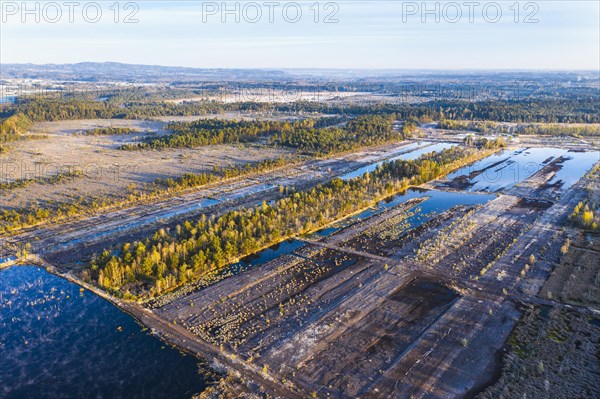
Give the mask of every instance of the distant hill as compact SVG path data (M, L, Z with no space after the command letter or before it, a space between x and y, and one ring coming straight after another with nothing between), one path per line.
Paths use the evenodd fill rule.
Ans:
M275 80L280 81L290 77L288 73L278 70L244 69L208 69L147 65L139 65L110 62L84 62L73 64L2 64L0 79L14 78L45 79L51 80L96 82L117 81L137 82L142 83L206 81L232 80L239 81L248 81L257 80L262 81Z
M581 71L526 71L438 70L406 70L394 69L380 70L342 69L241 69L199 68L128 64L113 62L84 62L71 64L0 64L0 79L40 79L56 81L103 82L164 83L231 82L245 83L260 82L275 82L279 83L308 81L363 82L383 82L396 83L401 80L414 81L459 82L468 80L481 83L488 82L546 82L550 81L571 82L576 85L593 83L597 85L599 79L596 71L585 72Z

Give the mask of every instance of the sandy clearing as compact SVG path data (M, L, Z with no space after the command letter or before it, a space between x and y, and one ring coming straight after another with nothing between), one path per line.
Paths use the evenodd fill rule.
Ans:
M78 120L74 121L46 122L35 124L31 133L48 135L43 139L11 143L10 151L0 156L0 182L8 182L18 179L45 178L72 170L84 171L84 177L58 184L32 184L24 188L1 191L0 207L10 209L21 207L28 204L67 200L81 196L108 196L123 193L131 183L137 184L151 182L158 178L177 177L189 172L198 173L211 170L216 166L229 166L250 163L289 154L289 150L269 148L254 144L219 145L187 149L124 151L118 149L121 145L142 139L146 134L130 134L110 136L85 136L78 132L99 127L127 127L164 134L164 122L144 120Z

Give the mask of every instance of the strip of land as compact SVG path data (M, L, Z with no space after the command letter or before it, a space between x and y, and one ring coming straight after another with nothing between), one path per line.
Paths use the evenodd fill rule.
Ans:
M564 304L536 297L558 258L564 238L561 228L576 205L586 197L587 176L557 198L556 188L548 184L555 174L556 165L551 162L534 175L483 205L455 206L413 229L403 228L410 209L419 203L396 207L344 228L325 238L301 238L306 244L292 253L199 290L183 293L151 310L133 302L121 301L81 282L71 261L127 236L128 240L167 223L172 212L177 217L209 212L218 213L244 205L248 206L277 198L281 181L304 188L365 165L345 157L294 167L295 173L236 181L237 186L228 191L223 187L196 192L188 198L169 200L147 215L134 213L143 209L117 213L52 229L29 232L6 240L33 239L32 248L44 266L111 300L172 343L242 376L246 383L278 397L405 397L426 398L463 397L488 384L497 366L496 359L521 314L521 303L536 304L564 308ZM364 155L375 161L392 156L401 148ZM222 200L201 210L186 211L205 198ZM572 306L578 313L599 314L593 306Z

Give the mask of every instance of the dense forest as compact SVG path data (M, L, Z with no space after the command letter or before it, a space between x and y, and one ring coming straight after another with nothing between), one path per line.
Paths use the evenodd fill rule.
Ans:
M21 113L33 121L49 121L83 119L139 119L166 116L185 116L218 114L233 110L240 111L253 111L268 110L273 108L269 105L246 103L225 104L212 101L204 101L186 102L178 104L161 101L149 102L131 102L124 98L117 96L106 101L101 101L81 96L68 97L39 97L24 99L12 108L11 113Z
M278 105L276 110L294 112L317 112L344 115L353 115L376 114L389 115L394 114L396 120L418 120L424 122L444 120L484 120L523 123L600 123L600 103L597 96L549 99L501 100L475 101L450 100L433 101L415 104L342 105L300 102L291 104Z
M173 130L174 134L157 138L151 138L141 143L125 145L120 148L127 150L138 149L154 149L195 147L211 145L250 142L269 137L280 132L294 131L300 129L312 129L319 122L312 119L307 119L294 122L262 121L234 121L214 119L206 119L187 123L174 123L167 125L164 129Z
M173 231L159 230L151 237L141 242L125 243L115 255L106 250L91 262L91 269L84 271L84 279L125 298L155 296L201 276L210 274L241 257L253 253L261 248L280 242L286 238L311 231L368 206L377 200L446 174L450 171L491 154L491 150L480 150L472 148L453 147L441 152L431 152L414 161L400 160L384 164L373 172L348 181L336 179L307 191L295 192L271 205L264 203L256 208L231 211L219 217L187 221Z
M600 125L568 125L545 124L534 125L528 124L530 125L519 125L516 129L516 134L529 135L541 135L564 136L580 137L593 136L600 136Z
M262 139L268 139L270 143L298 149L304 154L317 155L323 155L393 141L398 141L411 135L416 127L413 123L403 130L404 134L392 130L393 116L369 115L363 115L351 120L344 125L344 118L328 117L313 119L304 119L293 122L283 121L233 121L213 119L200 120L194 122L169 124L165 128L175 132L174 134L157 138L151 138L141 143L129 144L120 147L125 150L142 149L156 149L194 147L221 144L252 142Z
M345 127L334 127L318 129L310 129L304 128L281 131L272 138L270 142L289 147L299 149L302 153L314 155L323 155L394 141L398 141L410 136L411 132L404 135L392 129L393 116L363 115L349 121Z
M423 103L382 104L364 105L334 104L300 101L292 103L261 103L249 102L227 103L212 101L200 101L177 103L170 103L162 101L140 101L138 96L130 98L121 92L103 101L81 95L58 97L36 97L23 99L15 105L3 111L4 116L21 113L33 121L47 121L71 119L92 119L99 118L138 119L165 116L186 116L218 114L230 111L289 112L300 114L320 113L320 114L353 116L371 114L390 115L394 114L396 119L425 121L440 120L484 120L523 123L600 123L600 102L596 96L588 95L536 99L471 101L459 100L434 100Z

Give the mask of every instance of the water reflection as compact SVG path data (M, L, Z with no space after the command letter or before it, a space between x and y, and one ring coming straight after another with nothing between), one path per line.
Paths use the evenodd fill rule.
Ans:
M204 368L199 368L197 359L179 352L163 343L160 339L144 329L129 316L105 300L87 291L81 292L78 286L36 267L17 266L0 271L0 398L189 398L205 389Z

